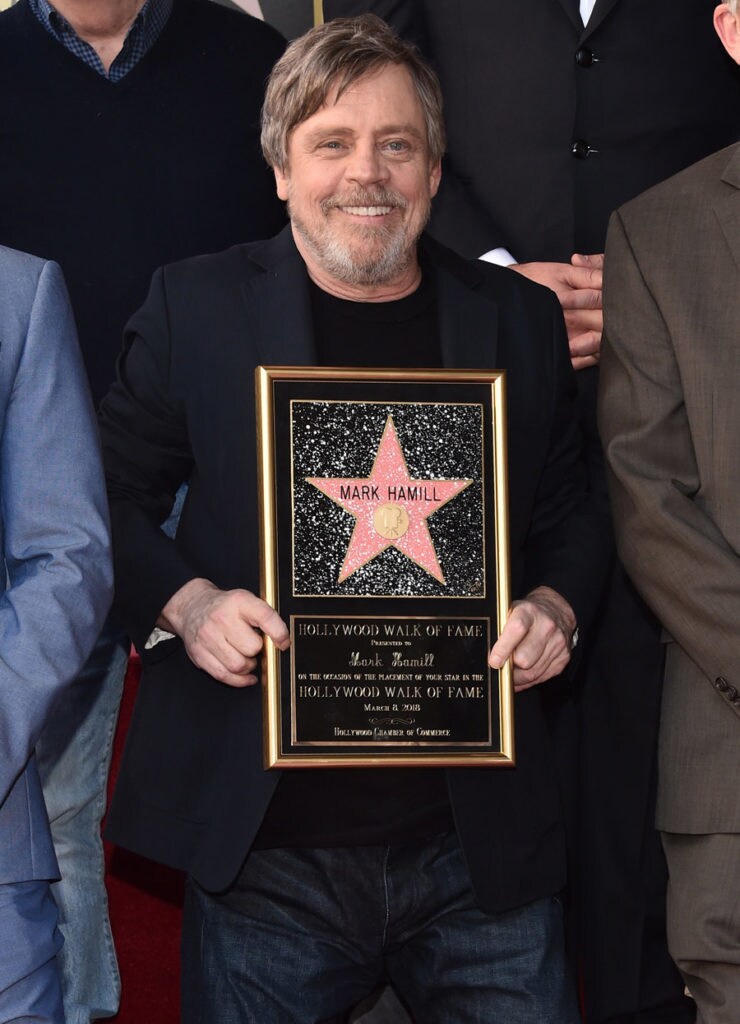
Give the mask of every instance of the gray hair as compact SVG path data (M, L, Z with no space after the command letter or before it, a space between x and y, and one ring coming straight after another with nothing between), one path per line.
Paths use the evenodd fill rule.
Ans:
M435 73L414 47L402 40L378 16L367 14L352 18L339 18L315 27L291 43L274 67L268 80L262 115L261 141L263 153L269 165L284 170L287 166L288 139L291 131L323 106L331 90L337 87L337 98L357 80L388 65L403 66L408 70L423 111L430 158L434 163L441 159L446 146L440 86Z

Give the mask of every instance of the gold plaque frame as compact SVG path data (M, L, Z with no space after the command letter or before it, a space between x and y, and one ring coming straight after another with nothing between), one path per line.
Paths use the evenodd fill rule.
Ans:
M505 396L503 371L276 367L256 368L259 509L262 597L289 623L291 650L281 653L267 637L263 654L264 756L266 768L498 766L514 764L513 683L510 664L495 672L487 666L488 649L505 622L510 602ZM423 516L414 503L434 509Z

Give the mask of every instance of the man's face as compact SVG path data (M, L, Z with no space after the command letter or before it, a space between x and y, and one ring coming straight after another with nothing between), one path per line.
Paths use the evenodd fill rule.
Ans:
M423 112L407 69L389 64L378 72L359 79L338 98L332 90L325 105L291 132L288 147L288 167L275 171L279 197L287 201L296 243L314 280L329 291L346 294L350 291L391 294L417 273L416 242L428 218L431 199L437 191L441 166L430 161Z

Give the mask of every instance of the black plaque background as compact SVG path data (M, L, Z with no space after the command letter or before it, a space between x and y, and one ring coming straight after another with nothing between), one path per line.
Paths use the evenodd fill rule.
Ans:
M487 638L483 646L463 640L454 641L460 662L458 675L482 675L488 712L482 717L490 734L454 742L448 737L382 738L364 742L344 737L313 743L301 738L306 730L294 727L292 717L295 712L294 687L317 680L297 680L297 673L310 673L294 629L292 648L280 655L280 707L281 751L295 767L320 757L323 764L331 764L332 758L382 764L383 757L397 765L399 756L410 765L422 763L437 754L450 755L501 751L499 679L480 658L497 632L496 511L494 506L492 400L492 383L467 382L359 380L273 379L272 387L275 470L277 607L282 617L294 627L296 616L303 621L331 621L349 616L366 621L402 617L411 622L438 618L485 622ZM352 576L332 597L294 594L293 538L293 486L306 487L302 479L295 483L291 454L291 400L402 404L415 403L475 404L482 408L483 480L477 479L485 526L485 556L482 580L474 579L471 596L450 595L447 588L432 579L419 596L363 596L353 593ZM441 463L432 449L428 464L409 458L403 429L393 415L411 476L464 477L472 474L456 470L448 457ZM313 476L368 476L378 445L359 441L356 463L340 473L329 463L314 469ZM330 543L339 542L345 551L354 518L317 491L329 521L346 516L346 525L336 530ZM327 672L355 672L340 662L344 655L327 650L322 668ZM421 657L429 647L416 642L403 653ZM381 553L380 559L409 561L395 549ZM471 499L464 491L450 502L450 507ZM424 685L428 684L426 669L412 669L411 674L422 674ZM433 516L428 523L436 547ZM372 649L360 646L363 655ZM367 669L358 667L357 672L367 674Z

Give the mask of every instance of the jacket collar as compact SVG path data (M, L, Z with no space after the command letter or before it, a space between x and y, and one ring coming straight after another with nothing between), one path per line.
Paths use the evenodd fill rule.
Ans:
M578 43L584 42L602 22L619 0L597 0L588 23L584 26L581 18L579 0L558 0L566 15L578 33Z
M250 319L260 360L265 365L304 366L316 364L316 344L313 329L307 273L288 226L275 237L250 249L247 257L265 272L248 278L243 285L243 295L250 308ZM478 261L465 261L425 235L419 244L424 264L433 275L438 306L440 339L444 365L453 368L480 368L481 352L486 352L486 366L496 366L497 305L481 291L484 275Z
M581 41L587 39L601 24L614 7L619 0L596 0L595 6L587 24L582 30ZM640 31L636 27L635 31Z

